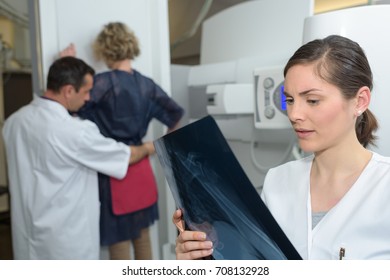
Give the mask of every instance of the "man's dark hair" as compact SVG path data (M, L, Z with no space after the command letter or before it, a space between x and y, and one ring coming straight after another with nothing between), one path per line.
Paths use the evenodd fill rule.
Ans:
M80 88L84 83L85 76L88 74L94 75L95 73L94 69L82 60L74 57L67 56L57 59L50 67L47 80L47 89L56 92L60 91L60 88L66 85L72 85L78 92Z

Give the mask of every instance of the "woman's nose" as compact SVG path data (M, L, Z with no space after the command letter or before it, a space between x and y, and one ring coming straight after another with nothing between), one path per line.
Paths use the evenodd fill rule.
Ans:
M295 122L299 120L303 120L304 118L304 112L302 104L301 104L298 102L294 102L294 104L288 106L287 109L287 113L289 118L291 122Z

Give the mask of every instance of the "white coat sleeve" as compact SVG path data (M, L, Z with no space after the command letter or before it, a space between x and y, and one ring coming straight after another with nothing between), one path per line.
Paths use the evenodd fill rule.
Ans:
M77 150L77 160L82 164L90 168L106 175L121 179L126 175L130 157L130 148L125 144L118 142L113 139L105 137L100 133L96 125L89 121L84 121L84 129L80 132L79 146Z

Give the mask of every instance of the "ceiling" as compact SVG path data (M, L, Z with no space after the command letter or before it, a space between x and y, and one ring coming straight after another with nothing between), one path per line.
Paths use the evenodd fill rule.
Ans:
M204 0L200 1L186 0L169 0L169 25L171 48L171 59L173 63L186 64L198 64L199 60L201 33L201 22L224 9L249 0Z

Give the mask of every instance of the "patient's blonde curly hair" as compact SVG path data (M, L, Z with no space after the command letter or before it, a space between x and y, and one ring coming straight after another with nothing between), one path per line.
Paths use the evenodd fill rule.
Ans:
M126 59L130 59L132 60L140 54L140 52L138 40L133 31L132 31L124 24L120 22L111 22L104 26L104 27L98 35L93 45L94 53L95 57L99 60L103 60L109 68L116 62Z

